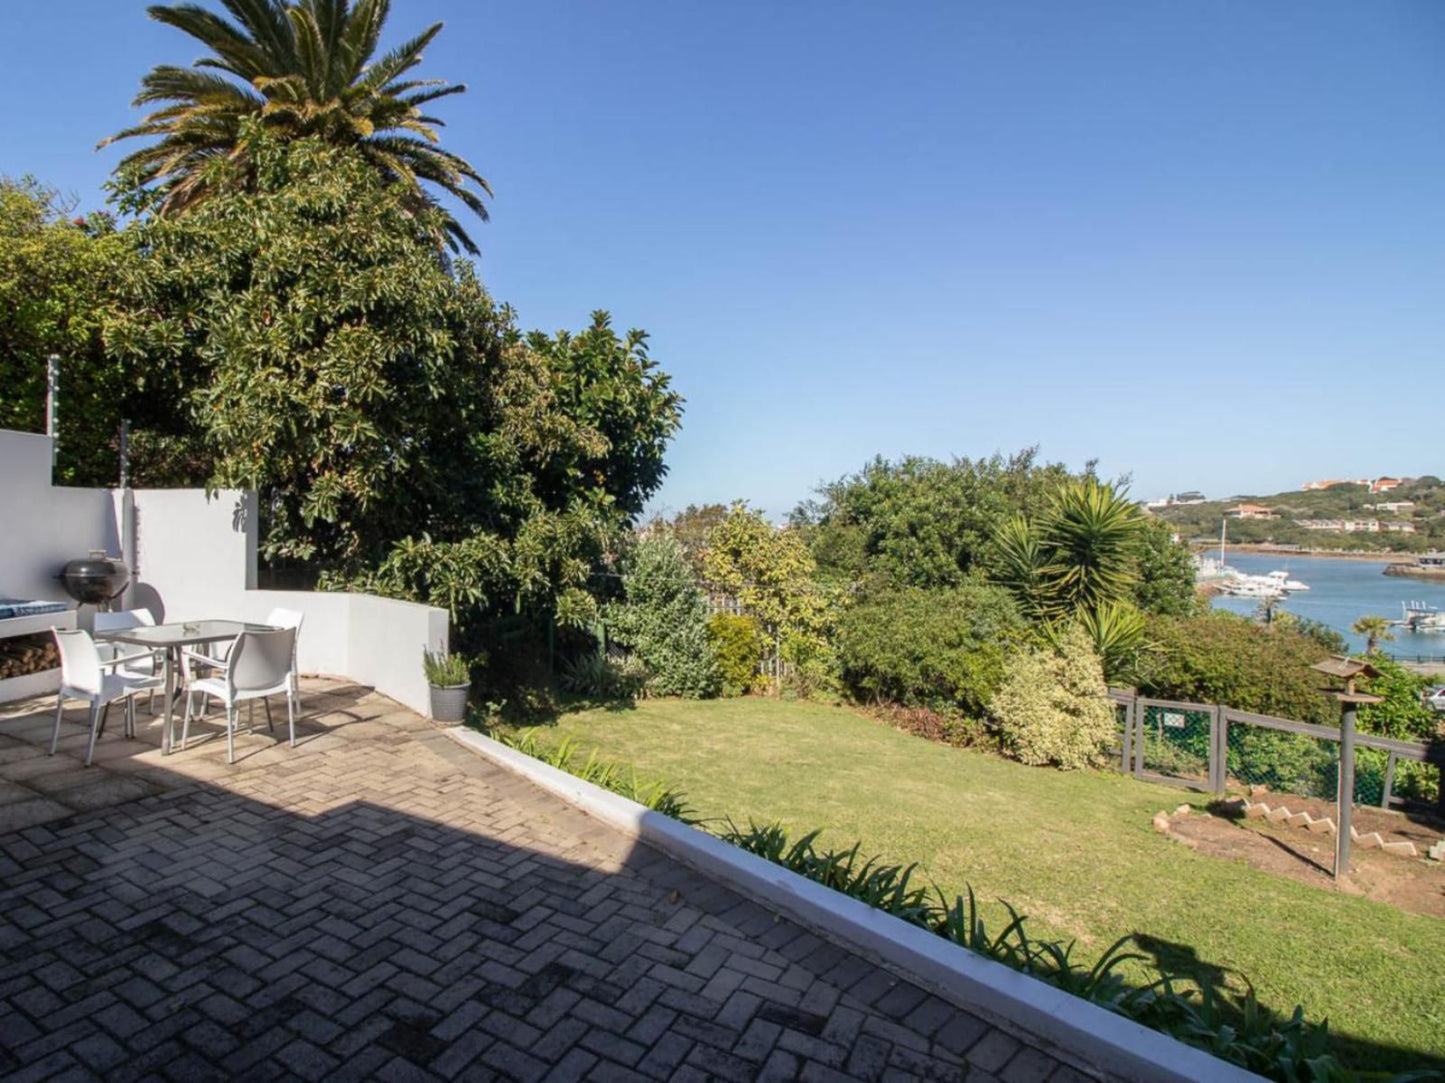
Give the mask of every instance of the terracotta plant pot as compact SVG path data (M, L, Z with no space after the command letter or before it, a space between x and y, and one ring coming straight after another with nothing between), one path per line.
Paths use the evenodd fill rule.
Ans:
M451 686L430 686L430 715L433 720L438 722L459 723L465 721L469 684Z

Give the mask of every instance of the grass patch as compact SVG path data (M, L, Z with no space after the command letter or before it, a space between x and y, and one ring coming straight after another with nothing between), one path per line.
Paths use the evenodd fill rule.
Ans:
M861 840L865 850L920 864L920 870L950 893L970 882L982 899L1010 899L1040 934L1078 940L1084 954L1101 955L1119 936L1132 932L1160 966L1203 973L1238 972L1252 980L1261 1003L1285 1016L1298 1003L1315 1019L1328 1016L1341 1058L1360 1069L1393 1070L1445 1063L1445 997L1441 996L1439 960L1445 957L1445 922L1285 880L1239 864L1203 857L1152 832L1152 814L1179 802L1180 791L1109 774L1032 768L899 733L850 711L801 703L751 698L713 701L648 700L627 711L585 711L560 717L555 732L679 788L702 817L775 820L800 833L821 826L839 843Z

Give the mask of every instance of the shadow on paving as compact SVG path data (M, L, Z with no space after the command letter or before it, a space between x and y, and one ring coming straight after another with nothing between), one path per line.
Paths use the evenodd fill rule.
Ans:
M432 1079L968 1078L971 1070L1060 1083L1084 1078L1038 1050L606 828L454 743L414 715L389 724L364 707L374 696L313 698L318 713L297 750L248 736L242 761L228 769L213 743L164 760L144 741L124 741L113 718L104 762L118 778L142 778L153 791L0 834L0 1074L16 1079ZM9 750L35 740L32 714L0 719ZM62 748L71 753L85 734L67 733Z

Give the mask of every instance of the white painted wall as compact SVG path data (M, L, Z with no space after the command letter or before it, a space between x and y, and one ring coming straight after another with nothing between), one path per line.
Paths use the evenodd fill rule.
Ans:
M51 439L47 436L0 429L0 595L35 600L69 600L55 576L68 560L87 556L90 549L103 549L113 556L120 553L118 519L108 490L52 486L51 481Z
M257 522L255 494L232 490L209 496L201 490L135 490L137 553L135 583L128 604L151 608L158 619L170 621L228 617L262 622L274 607L298 610L305 615L298 646L298 661L303 672L344 676L370 686L423 714L428 710L428 689L421 666L422 648L447 650L449 621L445 609L354 593L256 590Z
M305 615L297 648L301 671L341 676L363 683L424 714L428 709L428 690L421 666L422 648L448 649L448 614L439 608L361 594L255 590L258 534L255 494L234 490L215 493L189 490L133 490L129 496L135 508L135 552L127 554L133 578L120 604L151 609L159 622L222 618L263 621L274 607L298 610ZM117 490L75 489L50 485L50 438L0 429L0 593L29 598L65 597L54 576L65 561L85 554L93 547L119 554L126 495Z

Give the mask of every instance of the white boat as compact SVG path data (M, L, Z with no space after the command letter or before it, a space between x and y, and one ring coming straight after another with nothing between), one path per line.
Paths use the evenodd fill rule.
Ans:
M1402 603L1404 618L1400 623L1411 632L1420 633L1445 633L1445 612L1436 607L1420 601Z
M1283 597L1286 592L1275 582L1263 576L1239 575L1233 578L1224 580L1219 583L1219 589L1222 593L1233 596L1268 599Z
M1289 578L1287 570L1275 570L1266 574L1263 578L1277 583L1280 589L1290 593L1310 590L1309 586L1301 581Z

